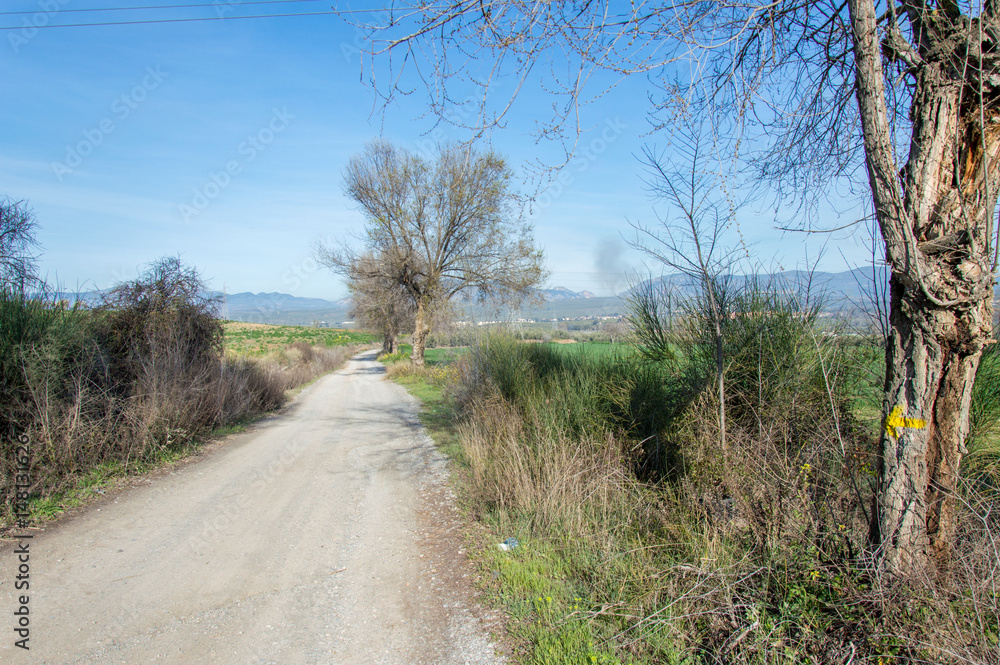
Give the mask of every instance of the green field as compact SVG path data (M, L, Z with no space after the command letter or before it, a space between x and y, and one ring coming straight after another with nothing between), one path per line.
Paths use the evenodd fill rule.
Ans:
M573 354L602 357L615 355L628 356L635 354L635 347L622 343L613 344L596 342L571 343L545 342L538 345L555 350L558 354L569 355ZM458 357L469 353L469 347L428 348L425 351L425 362L429 365L448 365ZM412 346L408 344L400 344L397 357L389 358L390 362L397 359L408 358L412 352Z
M469 347L450 347L448 348L429 348L425 349L425 362L429 365L450 365L456 358L469 352ZM383 357L382 360L389 363L409 358L412 353L412 346L409 344L400 344L398 352L392 356Z
M270 352L282 349L296 342L303 342L313 345L331 347L355 344L369 344L377 341L373 334L353 330L247 323L230 321L224 324L225 336L224 341L226 350L249 356L263 356Z
M573 343L545 342L540 345L554 350L562 354L582 354L596 356L624 355L631 356L635 354L635 347L628 344L620 343L591 342Z

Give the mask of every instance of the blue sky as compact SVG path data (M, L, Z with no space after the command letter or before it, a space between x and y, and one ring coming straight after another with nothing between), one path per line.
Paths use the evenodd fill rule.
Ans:
M356 30L335 15L273 19L0 31L0 194L28 202L38 216L42 273L65 288L103 288L136 275L139 268L160 256L178 254L201 270L213 288L240 291L273 291L332 299L345 295L343 283L312 260L311 246L316 240L336 241L362 229L363 219L342 192L341 172L349 157L379 135L418 150L440 140L467 138L459 129L434 124L416 93L382 111L362 77ZM552 275L549 284L606 295L624 288L626 271L643 270L643 258L620 239L632 237L628 221L655 222L635 157L646 143L668 144L663 136L649 135L645 81L629 81L584 108L582 150L541 198L531 219ZM0 16L3 26L213 16L217 7L91 14L66 10L194 3L198 0L6 0L3 11L33 14ZM856 264L867 260L864 239L782 233L774 229L770 215L748 210L739 228L762 256L791 268L826 241L830 246L820 269L835 271L851 268L840 253ZM531 160L558 161L559 146L532 138L535 120L547 115L552 100L541 90L529 87L521 92L506 128L488 138L520 173ZM331 2L253 6L219 4L230 15L325 10ZM851 221L828 212L831 227Z

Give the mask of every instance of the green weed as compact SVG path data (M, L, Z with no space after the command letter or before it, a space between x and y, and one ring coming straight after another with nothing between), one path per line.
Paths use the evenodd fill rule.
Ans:
M737 367L730 385L734 392L728 458L719 455L715 398L709 385L694 393L673 367L641 362L635 354L591 353L491 336L452 363L455 385L444 385L406 371L396 380L426 385L456 400L435 426L458 433L463 505L494 535L474 556L492 596L511 615L511 631L524 663L628 662L698 665L702 663L899 662L950 662L949 649L969 654L996 653L996 598L978 585L962 594L960 581L990 577L977 547L988 546L992 526L967 522L969 549L958 549L955 581L947 594L896 587L871 572L865 565L866 504L872 479L873 438L879 428L856 417L877 395L878 357L863 340L820 336L801 330L747 335L740 352L746 357L774 354L758 371L769 385L753 390L753 374ZM503 553L494 544L512 535L523 545ZM961 625L961 635L980 635L960 648L950 627ZM800 326L801 318L787 317L768 325Z

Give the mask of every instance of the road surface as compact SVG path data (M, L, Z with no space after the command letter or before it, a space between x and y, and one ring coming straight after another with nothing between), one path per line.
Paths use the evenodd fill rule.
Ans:
M402 388L384 379L383 368L368 351L306 389L284 412L207 449L204 455L106 498L21 542L4 542L0 548L0 599L4 614L0 663L123 663L429 664L500 663L472 597L443 462L418 424L416 403ZM29 550L29 652L15 646L20 592L14 589L21 549Z

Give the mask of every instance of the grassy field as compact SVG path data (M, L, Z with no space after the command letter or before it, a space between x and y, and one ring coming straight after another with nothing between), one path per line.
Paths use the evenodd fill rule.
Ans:
M270 352L282 349L296 342L304 342L308 344L330 348L338 346L375 343L377 337L372 334L353 330L263 324L228 321L224 323L225 339L225 348L238 354L249 356L264 356Z
M632 356L635 354L635 349L630 345L622 343L586 342L571 343L561 342L545 342L541 344L562 354L580 354L598 356L611 356L615 355Z

